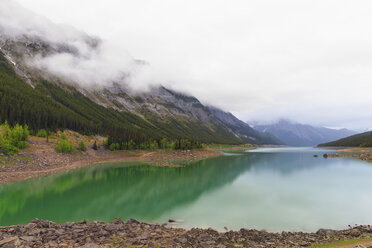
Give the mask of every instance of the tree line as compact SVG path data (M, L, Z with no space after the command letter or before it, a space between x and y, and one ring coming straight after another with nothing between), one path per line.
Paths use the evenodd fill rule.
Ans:
M145 139L137 140L129 138L125 138L116 136L109 136L105 142L105 146L112 150L125 150L148 149L169 149L184 150L188 150L202 148L203 144L195 139L187 138L182 138L174 140L170 140L166 138L156 139L149 138Z

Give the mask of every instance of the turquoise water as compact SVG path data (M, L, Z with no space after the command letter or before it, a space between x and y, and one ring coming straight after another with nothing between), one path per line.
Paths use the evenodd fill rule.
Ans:
M372 224L372 164L351 158L323 158L322 154L329 151L311 148L261 148L256 150L226 154L220 157L204 160L182 168L155 167L146 165L114 163L101 165L94 165L63 174L53 175L0 186L0 226L25 223L35 218L52 220L60 224L67 221L94 220L109 221L117 217L124 219L135 218L142 221L157 222L166 222L169 218L183 220L178 225L182 227L212 227L221 231L225 227L232 229L248 228L265 229L271 231L293 230L302 231L313 231L319 228L345 228L350 224ZM314 158L313 154L318 154L319 158Z

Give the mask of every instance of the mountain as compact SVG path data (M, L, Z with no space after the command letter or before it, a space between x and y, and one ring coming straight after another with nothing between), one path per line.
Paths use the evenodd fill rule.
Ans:
M240 137L243 137L247 139L253 140L255 144L256 140L257 140L267 144L283 145L284 143L279 139L270 133L260 132L254 129L246 123L240 120L236 117L230 113L225 112L219 109L212 106L208 106L209 109L217 119L224 123L235 133Z
M287 144L293 146L314 146L323 143L335 140L349 136L356 133L352 131L347 129L339 129L339 130L302 124L291 122L287 120L281 120L273 124L267 125L254 125L254 128L261 132L273 134L282 141Z
M81 84L59 73L60 68L56 71L47 66L39 66L37 61L46 61L52 63L51 59L68 57L77 60L91 55L93 49L99 51L101 41L82 34L78 45L74 42L51 41L42 36L22 34L15 37L7 36L3 34L0 38L0 90L1 102L0 117L2 121L6 120L11 124L17 123L28 124L32 130L47 128L53 130L65 128L88 134L95 133L105 135L121 135L140 140L149 137L156 139L166 137L172 139L186 137L207 143L217 143L238 144L245 143L268 144L281 144L279 140L273 136L256 131L232 115L216 108L205 106L196 98L166 88L162 86L153 87L147 91L134 91L125 81L127 74L123 73L122 80L115 81L95 86ZM84 49L89 48L89 55L81 52L81 43L84 43ZM92 75L82 71L82 75L94 76L94 70ZM134 60L135 65L142 62Z
M326 146L331 147L335 146L352 147L372 147L372 131L371 131L363 133L354 135L344 138L334 141L326 143L321 144L318 146Z

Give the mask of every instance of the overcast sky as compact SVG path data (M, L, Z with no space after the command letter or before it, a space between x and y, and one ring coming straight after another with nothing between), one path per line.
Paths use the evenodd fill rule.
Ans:
M372 128L372 1L323 0L319 1L233 0L134 0L16 0L22 5L46 17L54 22L68 24L86 32L101 37L135 58L146 60L155 72L153 78L156 82L196 96L204 103L215 105L233 113L245 121L259 120L268 121L283 117L304 123L322 125L332 127L345 127L357 129Z

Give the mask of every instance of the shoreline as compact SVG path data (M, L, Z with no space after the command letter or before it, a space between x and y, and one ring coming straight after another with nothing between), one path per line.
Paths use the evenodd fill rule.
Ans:
M338 241L342 244L342 240L354 240L351 246L339 246L342 247L355 247L358 245L372 245L372 226L355 226L345 230L318 229L318 231L309 233L301 232L288 232L284 231L279 233L269 232L264 230L244 229L243 228L238 231L233 231L219 232L210 228L207 229L195 228L188 230L182 228L170 227L166 223L160 224L140 222L136 220L132 219L125 222L120 219L116 219L111 222L100 222L96 221L90 222L85 221L77 222L69 222L62 224L56 224L50 221L35 219L28 224L0 227L0 247L83 247L87 248L110 247L216 247L220 248L251 247L318 247L313 244L321 244Z
M191 150L161 150L163 149L154 150L110 151L102 147L96 151L90 148L84 153L76 151L72 154L66 154L56 153L54 149L55 142L51 141L47 143L39 138L33 137L28 148L22 151L17 155L6 158L0 156L0 185L2 184L20 181L56 173L65 172L94 164L98 164L114 162L142 162L154 166L159 166L180 167L187 163L209 158L221 156L221 151L229 152L255 149L258 147L252 147L240 146L230 147L222 146L218 149L212 148L207 148ZM372 162L372 148L350 147L318 147L342 152L343 153L327 154L329 158L336 157L353 157L365 161Z
M361 160L369 162L372 162L372 148L370 147L316 147L319 148L328 149L342 152L343 153L339 153L327 154L327 157L352 157Z
M209 149L181 150L145 150L123 151L110 151L101 147L96 151L90 148L84 153L76 151L72 154L66 154L56 153L54 149L54 142L46 142L35 138L31 140L30 145L27 149L23 150L17 155L9 157L4 157L0 162L0 184L10 183L61 172L67 172L79 168L95 164L115 162L142 162L154 166L160 166L181 167L183 164L208 158L220 156L222 153Z

